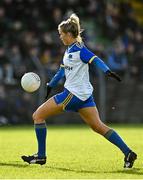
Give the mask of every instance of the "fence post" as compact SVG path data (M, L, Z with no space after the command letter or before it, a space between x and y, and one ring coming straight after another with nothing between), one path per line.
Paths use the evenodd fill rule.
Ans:
M99 109L101 120L105 122L106 120L106 85L105 76L103 72L99 69L97 69L99 78Z

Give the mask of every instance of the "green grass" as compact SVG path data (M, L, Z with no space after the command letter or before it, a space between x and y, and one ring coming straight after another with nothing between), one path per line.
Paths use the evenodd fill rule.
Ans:
M77 178L98 179L102 178L109 179L143 179L143 126L127 126L129 125L121 126L111 126L117 130L117 131L124 139L130 147L136 151L138 155L138 159L135 163L134 168L129 170L123 170L123 159L124 157L120 151L101 136L95 133L86 126L73 126L70 125L66 126L49 126L48 131L47 148L48 156L48 160L47 164L43 166L37 165L29 165L25 163L21 160L20 156L24 154L31 154L35 152L37 148L36 143L35 135L32 126L16 127L0 127L0 179L12 178L27 179L52 179L52 178L56 179L60 178L71 179Z

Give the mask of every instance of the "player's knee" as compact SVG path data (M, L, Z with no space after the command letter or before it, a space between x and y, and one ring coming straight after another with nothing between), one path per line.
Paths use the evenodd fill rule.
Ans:
M97 133L101 134L102 129L102 125L100 124L96 125L98 124L94 125L91 126L92 130L96 132Z
M91 127L95 132L101 135L104 135L109 129L105 124L101 122L102 123L95 124L95 125Z
M39 113L36 111L35 111L32 116L34 123L43 123L45 120L41 118Z
M32 116L33 122L36 118L36 112L34 112Z

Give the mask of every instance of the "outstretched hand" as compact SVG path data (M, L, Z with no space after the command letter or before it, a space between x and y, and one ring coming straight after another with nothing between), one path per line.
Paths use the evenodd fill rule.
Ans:
M116 73L109 70L107 72L106 70L106 75L109 77L113 78L120 82L121 82L121 80L120 76L116 74Z
M46 87L46 94L45 99L47 99L52 89L52 86L51 88L47 82Z

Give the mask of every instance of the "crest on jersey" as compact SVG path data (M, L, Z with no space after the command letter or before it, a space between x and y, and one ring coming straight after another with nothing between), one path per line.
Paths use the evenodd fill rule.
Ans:
M72 54L69 54L69 59L71 59L72 58Z

